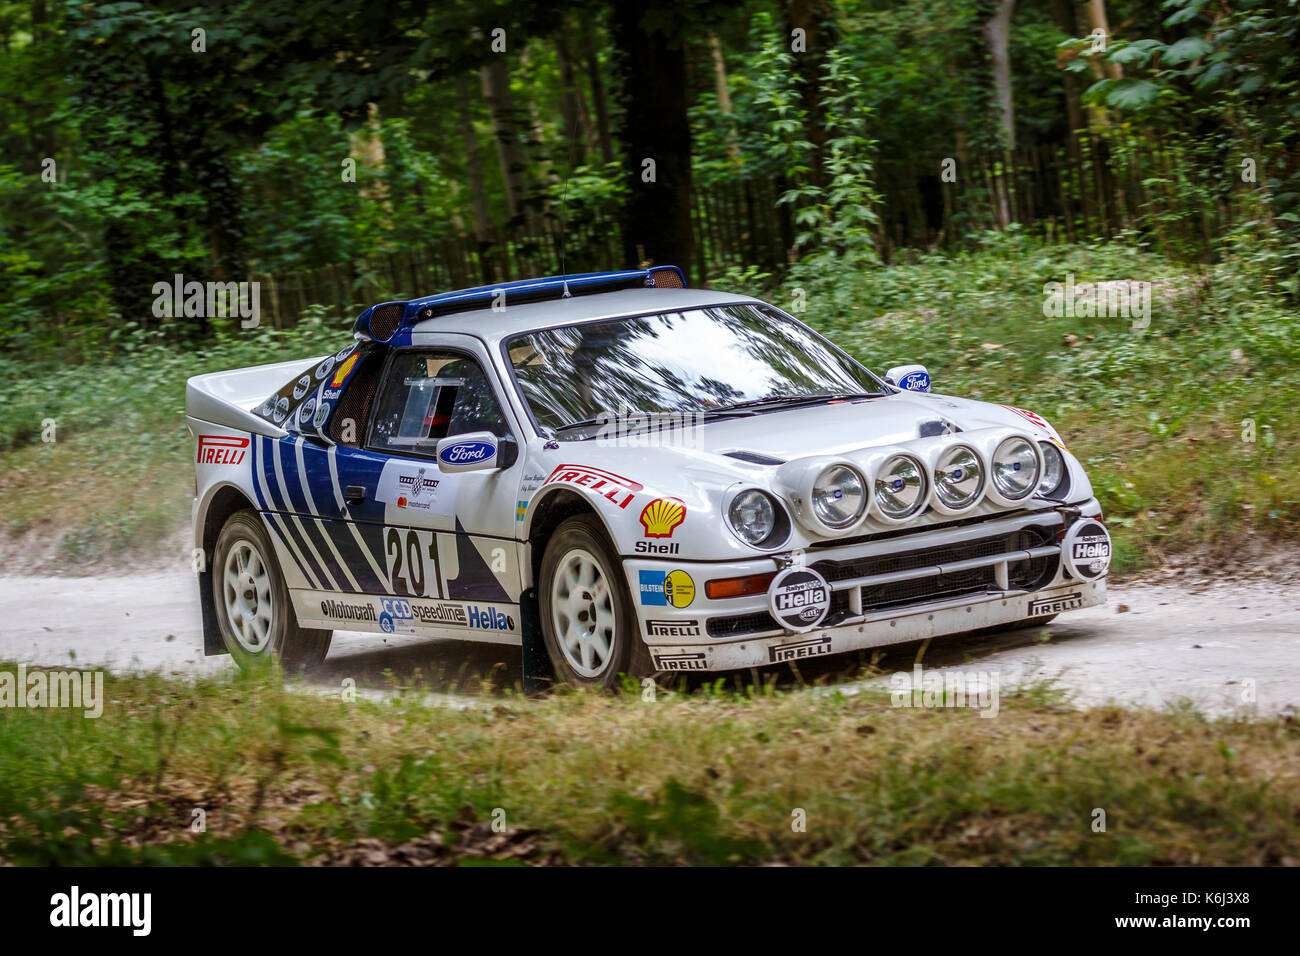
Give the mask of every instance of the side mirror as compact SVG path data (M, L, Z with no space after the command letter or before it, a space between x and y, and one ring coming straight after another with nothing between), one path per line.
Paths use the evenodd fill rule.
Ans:
M925 366L917 364L911 364L891 368L885 374L885 381L889 384L904 390L926 392L930 391L931 381L930 375Z
M438 441L436 448L436 455L440 472L455 473L509 468L518 460L518 445L512 437L499 438L489 431L479 431L445 438Z

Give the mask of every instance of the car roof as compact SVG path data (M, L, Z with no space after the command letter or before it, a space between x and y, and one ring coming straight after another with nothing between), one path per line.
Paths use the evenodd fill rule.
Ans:
M748 296L703 289L644 288L589 294L508 306L499 311L481 308L443 315L418 322L411 328L411 333L466 332L491 342L529 331L594 320L730 304L761 304L761 300Z

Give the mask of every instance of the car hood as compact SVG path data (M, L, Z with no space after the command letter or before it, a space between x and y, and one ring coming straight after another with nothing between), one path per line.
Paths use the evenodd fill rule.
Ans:
M705 424L702 444L712 452L732 458L749 453L788 461L810 455L833 455L877 445L892 444L933 435L991 427L1016 427L1030 434L1055 435L1049 427L1042 427L1012 407L931 393L900 392L877 398L765 412L746 417Z

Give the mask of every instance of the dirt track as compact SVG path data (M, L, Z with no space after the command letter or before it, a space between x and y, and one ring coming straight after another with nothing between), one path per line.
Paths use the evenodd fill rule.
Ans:
M1045 628L938 639L925 650L924 666L997 671L1002 688L1043 677L1055 677L1083 703L1117 702L1161 706L1186 698L1208 711L1219 713L1255 708L1262 714L1300 710L1300 593L1281 585L1225 583L1196 588L1150 584L1113 585L1108 605L1066 614ZM0 577L0 659L52 666L102 666L112 669L160 670L172 675L214 673L233 666L228 657L203 657L195 578L176 572L124 572L97 577ZM360 689L382 690L390 686L385 670L405 684L417 673L435 690L453 690L489 673L497 686L511 686L521 678L517 651L499 646L337 632L328 661L309 676L309 682L328 692L352 677ZM804 680L842 681L856 664L843 656L801 670ZM878 666L888 672L911 669L920 645L908 644L887 649ZM1241 699L1253 680L1257 705L1246 709Z

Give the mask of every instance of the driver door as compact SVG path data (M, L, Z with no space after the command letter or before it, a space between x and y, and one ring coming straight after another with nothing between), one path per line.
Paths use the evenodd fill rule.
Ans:
M380 593L395 599L384 602L380 625L387 632L418 633L427 629L456 630L457 636L510 643L520 640L518 604L521 587L515 532L515 505L521 472L520 460L509 460L520 431L504 401L483 344L468 335L421 336L422 344L392 351L383 370L357 447L340 446L336 451L338 478L346 503L342 519L353 523L367 544ZM461 436L489 436L505 466L457 473L443 470L437 458L438 441Z

